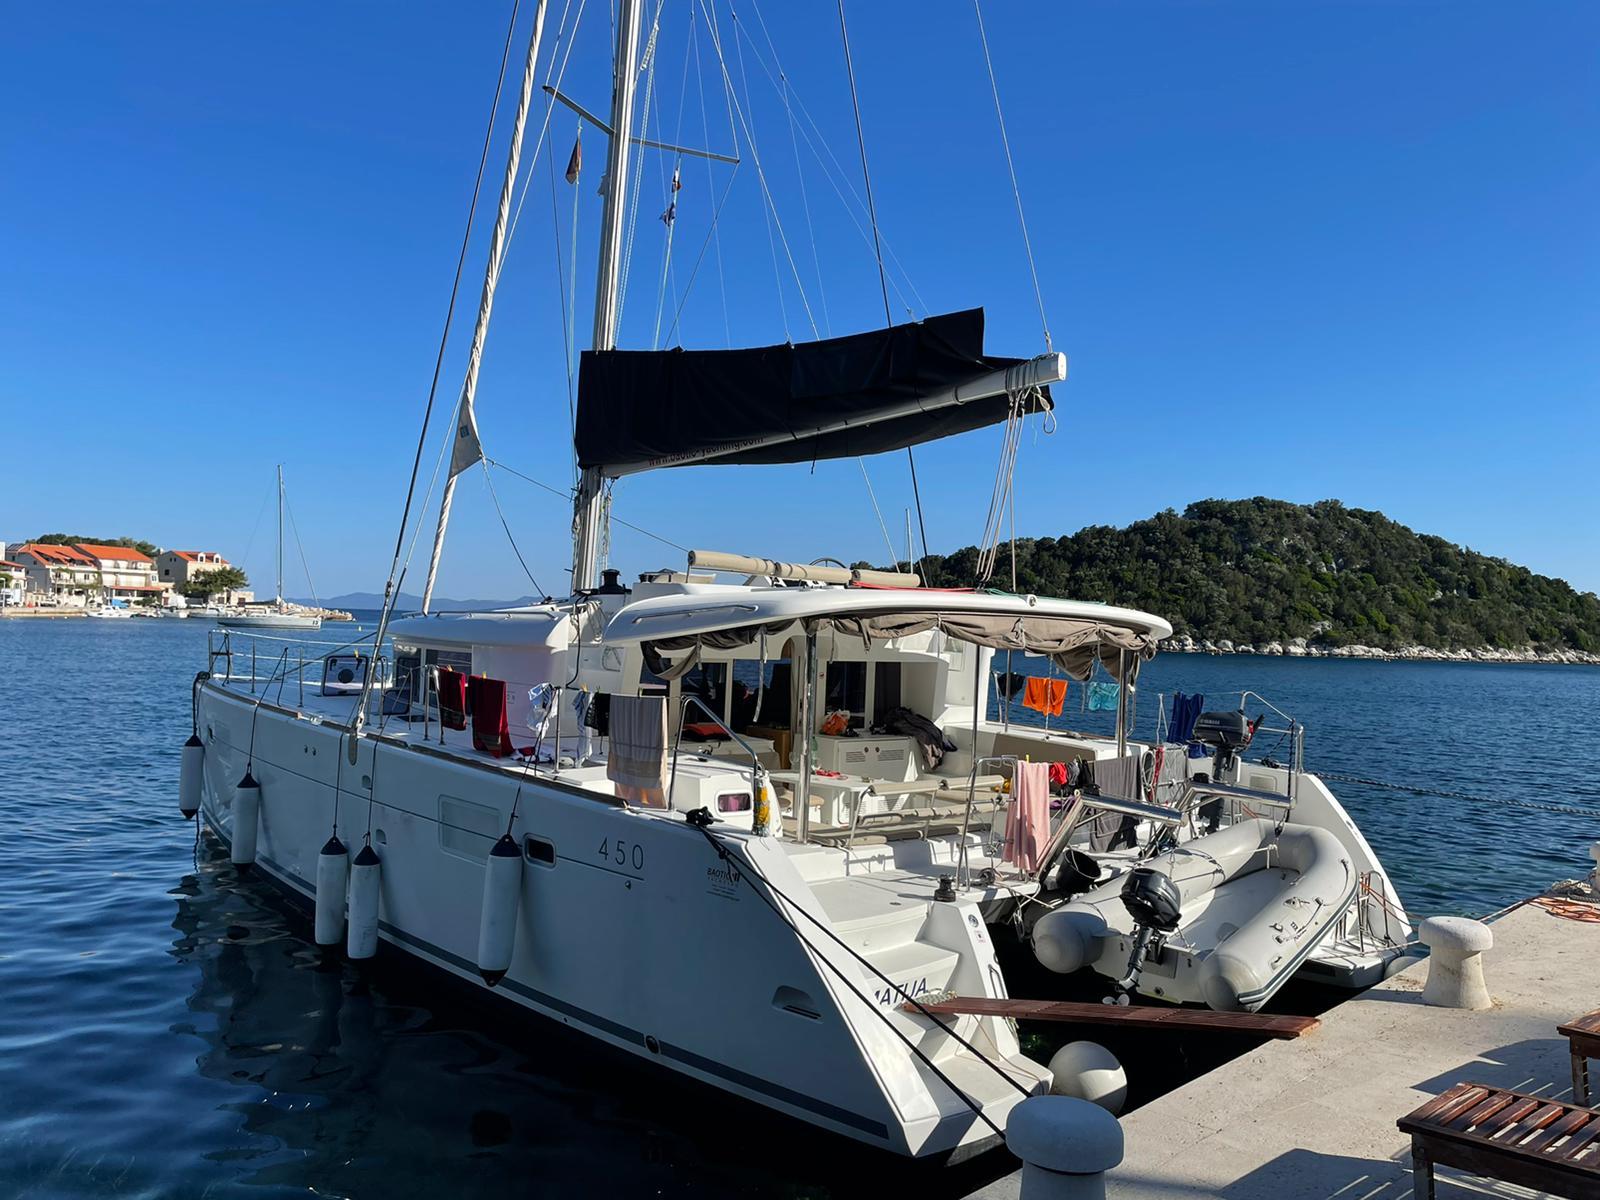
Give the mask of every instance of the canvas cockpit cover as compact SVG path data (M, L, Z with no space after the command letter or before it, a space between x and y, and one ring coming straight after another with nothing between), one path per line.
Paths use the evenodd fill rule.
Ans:
M923 611L858 614L842 612L805 618L799 623L808 631L858 638L866 645L936 629L957 640L998 650L1013 650L1047 657L1070 677L1084 682L1091 678L1097 661L1115 678L1120 675L1129 682L1136 680L1142 663L1156 656L1157 636L1152 632L1084 617L1034 616L1003 612ZM752 644L764 635L776 639L793 626L793 622L780 621L729 628L687 636L656 638L643 643L648 664L662 678L676 678L697 662L702 648L729 650ZM665 665L662 655L675 655L672 665Z
M1011 411L1011 396L1001 394L929 410L915 408L917 402L1026 361L983 354L984 310L972 309L872 332L805 343L732 350L592 351L582 355L575 440L579 465L614 477L642 470L697 463L776 464L877 454L1003 422ZM1050 406L1048 389L1040 389L1035 405Z

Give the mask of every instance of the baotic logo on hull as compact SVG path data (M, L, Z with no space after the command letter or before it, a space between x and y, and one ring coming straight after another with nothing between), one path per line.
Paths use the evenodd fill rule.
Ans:
M716 865L708 867L706 871L708 890L711 894L737 900L742 878L742 875L731 860L724 860Z

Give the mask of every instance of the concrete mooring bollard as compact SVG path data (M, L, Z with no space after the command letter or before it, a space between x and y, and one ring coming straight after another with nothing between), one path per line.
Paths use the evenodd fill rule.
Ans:
M1019 1200L1105 1200L1105 1172L1121 1163L1124 1151L1123 1132L1115 1116L1090 1101L1065 1096L1045 1095L1029 1097L1012 1109L1006 1126L1006 1145L1023 1163Z
M1430 948L1428 974L1423 993L1424 1001L1433 1006L1484 1010L1493 1004L1485 982L1482 955L1493 946L1493 932L1484 923L1462 917L1433 917L1422 920L1419 939Z

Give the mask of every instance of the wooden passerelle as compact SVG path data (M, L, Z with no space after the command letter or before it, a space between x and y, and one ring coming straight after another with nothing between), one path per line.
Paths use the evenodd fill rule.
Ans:
M1589 1059L1600 1059L1600 1009L1558 1027L1558 1031L1569 1040L1574 1098L1577 1103L1587 1105L1591 1103L1589 1084Z
M1590 1198L1600 1195L1600 1112L1572 1104L1480 1084L1460 1083L1396 1122L1401 1131L1411 1134L1416 1200L1433 1200L1433 1164L1442 1163L1483 1176L1567 1197Z
M1206 1009L1146 1006L1120 1006L1095 1003L971 997L955 997L942 1001L902 1005L904 1011L924 1011L937 1015L994 1015L1024 1020L1068 1022L1143 1028L1185 1029L1249 1033L1280 1039L1296 1038L1319 1025L1318 1018L1241 1012L1219 1012Z

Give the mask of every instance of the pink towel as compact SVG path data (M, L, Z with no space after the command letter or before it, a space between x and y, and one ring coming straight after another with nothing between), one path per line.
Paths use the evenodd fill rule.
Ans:
M1017 762L1013 778L1012 801L1008 811L1003 860L1014 864L1025 873L1030 875L1038 870L1050 838L1049 763Z

